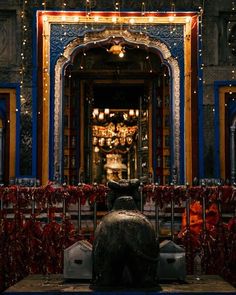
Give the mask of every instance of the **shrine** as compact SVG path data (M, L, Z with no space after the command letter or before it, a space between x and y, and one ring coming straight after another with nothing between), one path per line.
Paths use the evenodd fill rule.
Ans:
M79 242L90 243L92 249L97 230L114 210L110 203L111 182L121 188L112 201L125 196L130 204L134 201L131 211L139 211L137 220L145 219L153 228L157 242L171 241L173 249L178 249L183 263L186 267L186 281L198 284L193 277L196 258L200 258L201 273L209 283L213 277L215 281L222 282L222 292L235 292L236 280L235 264L236 238L235 222L236 188L236 12L236 2L231 0L222 1L195 1L173 0L167 1L111 0L1 0L0 7L0 256L0 291L14 292L24 278L29 283L33 276L41 275L44 282L50 277L62 280L65 250ZM154 245L151 251L158 253L153 259L152 270L156 268L159 252ZM132 187L133 183L138 183L137 192L133 193L133 189L123 190L123 186ZM144 264L153 282L156 278L148 265ZM146 239L133 237L137 245ZM200 289L199 292L210 292L215 290ZM126 265L119 274L126 274ZM131 277L121 282L133 282ZM166 242L159 249L165 251ZM98 277L101 270L96 266ZM83 262L76 258L79 265Z

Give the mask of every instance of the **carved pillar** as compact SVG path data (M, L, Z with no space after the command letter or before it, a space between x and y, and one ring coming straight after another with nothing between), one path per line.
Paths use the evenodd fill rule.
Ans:
M236 162L235 151L236 153L235 146L235 138L236 124L235 124L230 127L230 148L231 164L231 183L233 184L235 182L236 178L236 165L235 160Z

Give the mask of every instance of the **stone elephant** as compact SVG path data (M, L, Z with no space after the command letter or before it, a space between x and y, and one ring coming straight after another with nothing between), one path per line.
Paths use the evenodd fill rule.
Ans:
M157 282L157 268L159 253L159 247L156 239L156 235L153 226L149 221L137 208L133 196L122 196L126 191L130 194L133 193L137 200L137 188L139 183L127 182L124 186L124 182L120 183L113 183L108 184L112 191L112 197L110 197L110 201L112 200L113 206L112 211L103 217L95 232L95 237L93 247L93 285L102 287L139 287L154 286Z

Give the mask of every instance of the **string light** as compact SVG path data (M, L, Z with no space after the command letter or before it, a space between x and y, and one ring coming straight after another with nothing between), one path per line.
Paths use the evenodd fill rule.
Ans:
M235 54L235 44L231 44L231 41L235 39L236 30L234 29L232 33L231 31L231 36L229 42L230 40L229 45L230 49L231 47L231 54ZM231 7L233 16L235 14L236 8L236 2L234 1L232 1L232 5ZM235 80L235 71L233 68L231 71L231 80ZM229 23L230 25L230 22Z
M47 80L49 76L48 72L48 68L47 68L49 64L48 54L46 52L45 57L45 62L43 66L44 66L43 71L43 79L44 89L43 98L43 102L47 102L48 88ZM45 31L46 27L46 23L48 20L48 18L46 14L46 7L47 5L46 0L43 3L44 10L43 13L44 14L43 17L44 24L43 33L44 46L46 49L47 51L48 45L47 33ZM38 115L42 114L41 113L39 110Z
M142 11L141 12L142 16L144 16L146 12L145 2L142 2Z
M155 19L151 16L148 18L149 22L153 22L154 20Z
M135 23L135 19L133 18L132 17L129 21L130 24L134 24Z

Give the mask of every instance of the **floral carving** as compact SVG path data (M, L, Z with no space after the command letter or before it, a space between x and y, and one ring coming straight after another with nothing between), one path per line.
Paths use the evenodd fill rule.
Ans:
M179 172L180 152L179 154L180 144L180 66L179 61L177 61L166 44L170 36L165 32L161 36L166 42L162 42L159 38L160 33L157 29L149 30L149 34L140 34L134 30L121 30L104 29L104 27L100 27L96 32L86 31L83 27L78 30L77 38L74 38L70 43L68 42L63 53L56 63L55 70L55 84L54 89L55 93L54 108L54 124L55 128L54 133L54 166L56 167L60 166L62 156L60 145L61 139L60 137L62 133L61 130L60 114L62 97L61 96L62 81L61 78L62 71L65 66L70 60L71 56L73 56L73 52L80 46L86 46L94 42L103 42L107 40L112 36L121 37L127 42L131 44L141 44L157 50L161 54L162 58L172 69L173 89L173 102L174 106L173 121L174 147L175 145L174 156L174 164ZM176 37L176 41L178 38L178 47L182 47L180 45L182 39L180 29L178 29ZM183 47L179 49L179 50L183 56ZM72 38L73 34L69 33L70 38Z

